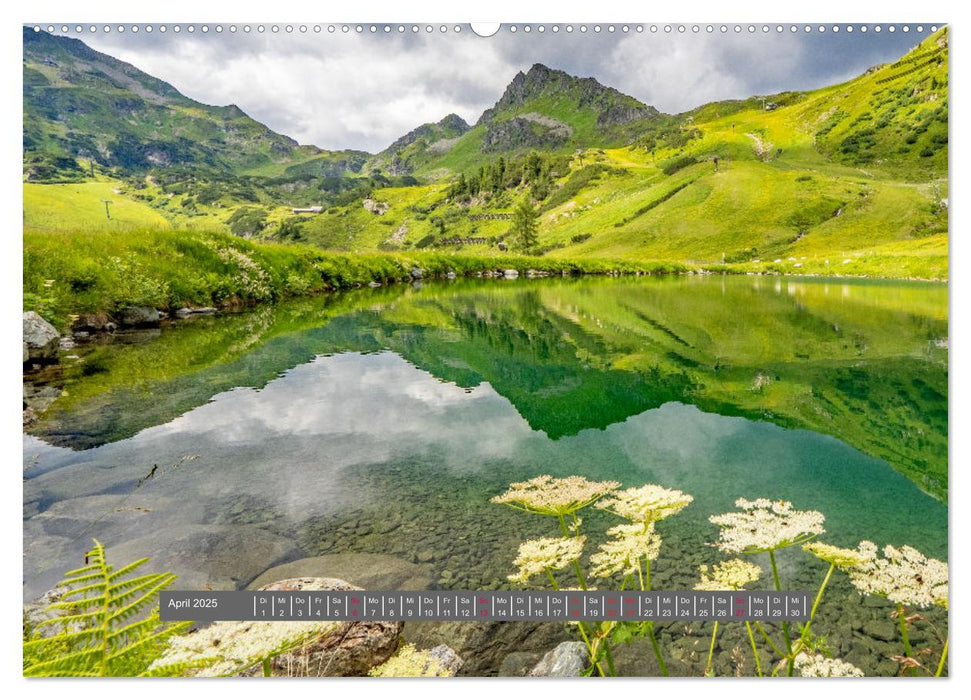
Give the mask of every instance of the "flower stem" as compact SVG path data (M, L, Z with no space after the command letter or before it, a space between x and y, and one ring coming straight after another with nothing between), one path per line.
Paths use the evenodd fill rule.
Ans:
M652 620L647 623L648 635L652 645L654 653L659 665L660 670L663 676L667 677L669 674L668 670L662 656L660 647L654 632L654 624Z
M755 623L756 627L767 643L770 647L778 656L783 657L785 656L777 646L773 643L771 639L762 627L758 621Z
M606 677L606 674L603 669L601 664L596 659L596 651L587 634L584 626L582 622L578 622L577 625L588 651L591 661L595 666L601 677Z
M746 626L751 646L758 676L763 677L760 660L750 622L746 621Z
M819 589L810 613L809 619L803 628L801 638L804 644L809 641L809 631L826 587L835 568L835 564L831 563L826 575Z
M898 603L897 608L897 616L902 639L906 657L911 658L913 657L912 649L909 638L905 616L904 608L902 604ZM914 675L909 667L906 671L906 675Z
M267 656L262 661L262 673L264 677L272 677L272 662L271 657Z
M587 590L587 586L586 581L579 564L578 560L573 561L573 567L577 576L579 585L583 591ZM561 514L557 516L563 536L567 538L571 537L568 526L567 525L564 516Z
M793 672L792 643L791 638L790 629L787 621L783 620L782 625L784 635L787 654L787 676L791 676ZM774 582L777 592L782 590L775 557L774 549L770 549L769 553Z
M648 621L647 624L648 635L652 644L653 649L661 671L663 676L668 676L669 674L654 632L654 625L653 621ZM642 590L647 591L651 590L651 580L650 576L651 560L645 557L645 574L641 581L641 586ZM638 559L638 570L640 575L640 559Z
M941 658L936 672L934 677L941 677L947 657L948 653L948 648L949 638L945 640Z
M617 676L610 646L608 639L608 635L605 635L603 639L605 657L609 674L613 677Z
M712 675L712 661L714 648L719 624L718 619L714 623L709 650L704 676L708 676Z

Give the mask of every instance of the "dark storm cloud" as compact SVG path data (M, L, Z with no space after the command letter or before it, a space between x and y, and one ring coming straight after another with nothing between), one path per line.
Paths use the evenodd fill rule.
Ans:
M600 33L505 32L485 40L467 29L458 33L384 31L373 33L309 32L193 32L83 33L80 38L97 50L108 53L170 83L188 96L207 104L234 104L277 131L326 148L358 148L376 152L422 122L436 121L453 111L472 123L495 102L517 72L539 62L583 77L591 76L666 112L680 112L713 100L814 88L852 78L871 66L896 59L928 35L912 32L813 32L769 31L714 32Z

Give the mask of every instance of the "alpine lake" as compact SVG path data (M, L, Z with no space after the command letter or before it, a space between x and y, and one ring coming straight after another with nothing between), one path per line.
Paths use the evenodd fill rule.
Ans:
M149 568L176 572L178 589L234 589L267 583L266 570L336 576L366 587L484 590L518 587L507 580L520 541L559 534L556 522L488 502L512 483L543 474L617 480L625 487L654 483L694 495L690 507L657 525L664 542L651 574L655 589L691 589L699 579L699 565L723 560L709 516L734 510L738 497L782 499L826 515L824 542L854 548L860 540L915 547L930 557L948 559L948 294L946 284L788 277L693 275L651 278L579 278L439 281L338 293L97 337L62 351L59 364L25 376L25 393L39 415L23 434L24 600L36 599L78 565L96 537L116 565L150 556ZM891 607L881 599L861 598L840 572L835 573L812 631L826 636L829 651L874 675L894 675L902 649ZM703 669L711 625L675 622L660 628L673 672L699 675ZM816 591L827 567L797 547L779 552L780 575L786 588ZM753 672L743 625L727 625L716 650L718 675ZM948 627L946 613L934 608L910 632L915 647L939 647ZM636 646L616 652L622 674L653 674L651 652ZM590 554L617 518L590 507L582 512ZM501 655L466 669L483 675L501 672ZM759 588L772 588L767 558L753 557L765 572ZM573 634L561 623L542 623L565 640ZM576 586L565 570L561 585Z

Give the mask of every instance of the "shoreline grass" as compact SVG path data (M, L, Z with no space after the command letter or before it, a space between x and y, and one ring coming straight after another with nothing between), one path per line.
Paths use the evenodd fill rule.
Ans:
M69 326L72 315L84 313L112 313L127 306L150 306L169 311L185 306L239 307L338 290L413 281L412 270L420 270L422 279L487 276L498 270L515 269L523 276L530 269L542 275L778 274L836 277L880 278L884 275L866 275L866 269L834 270L845 274L827 274L821 269L786 270L779 266L758 267L745 264L708 264L668 261L615 260L594 258L534 257L512 254L486 256L460 253L412 252L334 252L303 244L255 242L224 233L187 230L146 229L118 232L44 232L27 229L24 234L23 261L23 310L34 310L62 329Z
M148 229L125 232L24 232L23 261L23 309L36 311L59 327L66 328L73 313L112 313L127 306L152 306L166 311L186 306L238 307L342 289L413 281L412 270L421 270L421 278L471 277L495 270L516 269L522 274L531 269L543 274L663 274L687 272L693 268L681 263L658 261L623 261L530 257L517 255L485 256L433 253L339 253L300 244L256 243L228 234L211 232Z

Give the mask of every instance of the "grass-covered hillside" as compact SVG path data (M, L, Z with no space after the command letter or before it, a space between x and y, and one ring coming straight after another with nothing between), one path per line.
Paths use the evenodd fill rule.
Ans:
M484 179L472 196L455 198L455 176L419 187L376 189L370 197L379 207L357 203L333 209L303 226L307 240L344 249L430 247L488 252L503 235L513 248L508 217L516 202L528 198L541 213L538 250L547 255L680 259L708 265L724 263L748 270L937 278L947 277L947 99L947 29L934 35L897 63L877 68L848 83L808 93L790 93L761 99L708 105L678 117L680 138L657 139L649 132L628 146L544 153L544 170L537 179L523 176L524 157L506 153L482 160L481 148L472 159L463 152L481 125L466 134L453 149L428 167L456 169L464 180ZM492 175L501 163L506 176L499 184ZM462 171L462 161L474 165Z
M948 30L944 27L896 62L876 67L845 83L805 93L795 92L708 104L681 115L666 115L590 78L576 78L538 64L515 77L499 100L471 127L455 115L417 128L377 155L299 147L230 108L209 108L186 99L171 87L72 40L25 31L25 228L31 232L108 231L169 228L216 232L282 243L303 243L335 251L455 254L489 256L522 253L556 259L676 260L710 269L945 279L948 274ZM517 207L526 202L536 217L536 236L522 240L513 219ZM179 140L165 140L176 131L185 135L186 161L179 161ZM170 144L175 155L146 151L146 143ZM124 107L126 118L107 119Z

